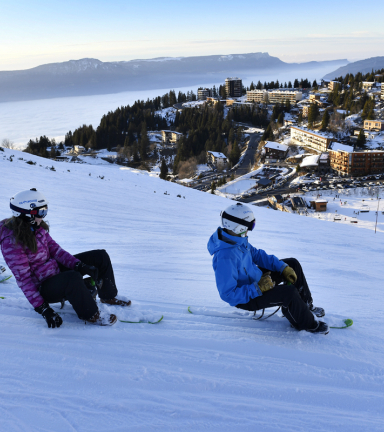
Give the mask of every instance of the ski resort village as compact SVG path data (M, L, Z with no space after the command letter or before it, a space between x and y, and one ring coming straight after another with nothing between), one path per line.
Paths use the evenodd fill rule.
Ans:
M384 431L384 312L382 271L384 259L384 68L365 73L335 75L332 80L257 81L244 86L241 77L223 78L221 83L184 92L173 90L105 113L97 126L84 124L57 140L44 133L19 146L9 137L0 137L0 376L0 432L208 431L379 432Z

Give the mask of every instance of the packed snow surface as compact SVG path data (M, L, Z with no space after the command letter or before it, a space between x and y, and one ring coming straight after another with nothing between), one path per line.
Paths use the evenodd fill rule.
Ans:
M93 432L98 431L332 431L383 431L384 377L383 234L285 213L254 207L257 224L249 239L252 244L280 257L296 257L302 264L316 305L325 307L327 323L338 326L344 318L353 318L354 326L344 330L332 330L327 336L294 331L280 313L265 321L253 321L251 315L226 305L219 299L206 243L219 224L220 212L234 201L194 190L112 165L91 165L54 162L15 151L0 152L0 219L10 216L9 199L16 192L34 187L44 193L49 201L49 219L52 237L71 254L100 247L108 251L114 266L119 293L131 299L133 304L128 310L111 307L121 319L165 317L156 325L118 323L112 327L95 327L78 320L68 302L62 312L64 323L60 329L48 329L44 320L33 310L12 278L0 287L0 352L1 385L0 389L1 431ZM188 314L187 306L192 306L198 313ZM25 160L36 161L36 165L27 164Z

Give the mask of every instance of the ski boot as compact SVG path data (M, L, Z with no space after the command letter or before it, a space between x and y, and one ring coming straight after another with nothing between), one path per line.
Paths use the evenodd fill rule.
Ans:
M320 307L316 307L312 304L308 306L310 310L315 316L320 318L324 316L325 315L325 311L324 309Z
M316 321L316 327L313 329L308 329L309 332L314 333L324 334L325 335L329 333L329 325L322 321L318 321L317 323Z
M117 319L116 315L107 313L108 312L101 312L98 310L94 316L87 320L86 319L86 324L87 322L95 325L106 326L110 326L116 323Z
M125 306L129 306L131 305L131 301L129 300L120 299L116 297L115 298L109 299L100 299L100 302L105 304L112 305Z

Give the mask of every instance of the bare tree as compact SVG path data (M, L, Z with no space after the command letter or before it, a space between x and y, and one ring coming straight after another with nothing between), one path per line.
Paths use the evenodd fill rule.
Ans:
M192 176L196 173L197 166L197 162L195 157L193 157L185 161L183 161L179 163L178 171L178 175L180 179L193 177Z
M2 140L2 145L0 145L4 148L10 149L14 149L15 147L14 143L10 140L6 138Z

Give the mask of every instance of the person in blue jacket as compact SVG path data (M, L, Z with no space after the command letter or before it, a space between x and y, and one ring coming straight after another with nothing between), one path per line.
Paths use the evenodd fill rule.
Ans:
M313 306L312 297L300 263L295 258L279 259L273 255L268 255L264 250L253 247L248 241L247 233L255 228L256 220L251 208L240 203L227 207L221 214L222 225L210 238L207 246L209 252L213 257L213 268L215 273L216 283L221 299L231 305L245 310L254 311L281 306L283 315L288 319L292 326L298 330L304 330L316 333L327 334L329 330L328 326L324 321L319 321L314 317L321 317L325 315L324 309Z

